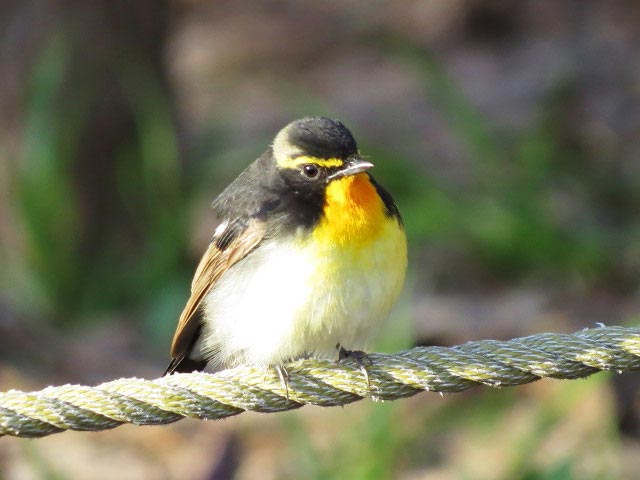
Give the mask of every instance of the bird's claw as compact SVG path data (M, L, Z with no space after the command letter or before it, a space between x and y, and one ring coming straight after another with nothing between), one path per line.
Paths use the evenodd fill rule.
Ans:
M369 388L371 386L369 374L367 368L372 366L373 362L369 355L365 352L360 350L348 350L346 349L338 343L335 348L338 350L338 358L337 362L338 364L343 360L350 358L354 360L363 374Z

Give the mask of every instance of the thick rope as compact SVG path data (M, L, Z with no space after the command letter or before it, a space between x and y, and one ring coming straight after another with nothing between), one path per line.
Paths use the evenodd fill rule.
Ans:
M495 387L520 385L546 377L565 379L581 378L602 370L620 373L640 370L640 328L601 327L570 334L545 333L506 341L478 341L451 348L437 347L420 347L394 354L371 354L372 365L367 366L369 383L358 365L348 360L338 365L329 360L305 359L285 365L289 376L286 389L274 369L240 367L213 374L197 373L172 375L151 381L134 378L121 379L105 383L96 387L65 385L30 393L12 390L0 394L0 436L40 437L66 430L95 431L113 428L125 423L140 425L157 425L170 423L186 417L205 419L217 419L239 414L244 411L275 412L298 408L306 404L325 406L343 405L368 397L383 400L392 400L411 396L425 390L439 392L458 392L479 384Z

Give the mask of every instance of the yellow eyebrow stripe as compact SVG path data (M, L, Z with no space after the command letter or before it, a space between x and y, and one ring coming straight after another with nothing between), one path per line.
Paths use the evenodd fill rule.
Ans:
M286 168L295 168L303 164L313 164L322 167L339 167L343 165L343 160L337 158L333 158L325 159L316 157L306 156L300 156L293 158L287 158L280 161L278 163L281 167Z

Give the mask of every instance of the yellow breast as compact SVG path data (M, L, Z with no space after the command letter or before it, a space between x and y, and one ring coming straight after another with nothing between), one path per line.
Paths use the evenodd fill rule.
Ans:
M332 182L327 188L323 217L311 236L309 246L313 251L313 273L309 279L309 289L314 292L312 296L312 306L305 311L304 328L297 329L297 339L310 338L317 344L324 344L324 349L316 347L317 351L327 351L335 345L335 341L357 348L364 347L372 334L378 330L378 324L386 319L403 286L407 263L407 247L405 233L397 219L386 215L384 203L366 174L360 174ZM323 342L317 340L325 337Z
M314 241L324 244L330 244L338 247L361 248L373 241L378 237L384 226L390 219L386 217L384 205L374 186L370 181L368 175L362 173L357 175L345 177L332 182L327 186L325 203L322 218L319 225L315 228L313 236Z

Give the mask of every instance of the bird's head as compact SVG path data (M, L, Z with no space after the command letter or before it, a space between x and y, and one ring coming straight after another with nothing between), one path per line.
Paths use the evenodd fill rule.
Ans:
M356 142L351 133L342 122L322 117L308 117L291 122L278 133L272 145L273 157L276 167L289 187L300 194L322 192L331 182L365 172L374 165L360 156Z

